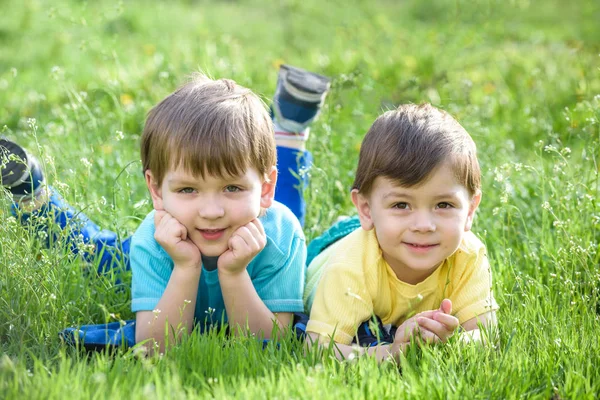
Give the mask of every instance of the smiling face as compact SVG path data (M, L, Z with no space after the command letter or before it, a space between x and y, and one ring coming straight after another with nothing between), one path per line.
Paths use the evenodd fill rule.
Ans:
M228 248L228 241L236 230L259 216L261 209L270 207L273 199L277 172L274 166L266 178L261 177L255 168L251 168L239 176L220 177L207 174L203 177L193 175L180 168L167 172L160 186L156 182L150 170L146 171L146 181L152 196L154 209L167 211L187 229L189 239L198 247L201 253L206 256L221 256Z
M440 264L457 250L465 232L470 230L475 211L481 199L480 190L471 197L465 187L458 183L450 164L444 163L434 170L426 181L416 186L404 187L385 177L377 177L374 182L368 195L363 195L355 189L352 193L352 199L359 213L362 227L367 230L374 229L384 258L401 281L412 284L419 283L431 275Z

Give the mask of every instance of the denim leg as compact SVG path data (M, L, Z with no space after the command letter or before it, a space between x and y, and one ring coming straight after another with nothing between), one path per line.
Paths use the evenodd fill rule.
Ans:
M308 185L309 179L307 172L312 164L312 156L310 152L281 146L277 146L278 164L278 177L275 194L275 200L287 206L296 216L303 227L304 225L306 210L306 206L303 194L304 188Z
M46 246L53 246L63 238L70 251L76 254L81 254L87 262L98 262L98 273L102 274L120 265L120 260L124 257L123 265L128 271L129 267L129 249L130 239L128 238L121 242L117 234L113 231L101 229L84 214L77 211L66 202L54 189L50 188L51 194L48 202L31 214L21 213L15 204L12 210L14 215L24 224L29 224L39 231L46 232ZM51 229L53 223L67 234L64 235Z

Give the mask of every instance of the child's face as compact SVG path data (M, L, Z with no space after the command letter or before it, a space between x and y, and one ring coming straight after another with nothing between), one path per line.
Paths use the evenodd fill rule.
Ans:
M250 168L241 176L222 178L206 174L204 178L192 175L181 169L168 171L160 186L155 185L151 171L146 171L146 180L151 193L155 209L167 211L187 229L188 237L199 249L204 256L221 256L228 248L228 242L233 233L240 227L258 217L261 209L270 207L272 203L277 175L276 167L272 167L267 181L261 177L255 168Z
M474 214L481 198L481 192L471 197L465 187L458 183L449 164L443 164L433 172L427 181L416 187L401 187L391 180L383 177L376 178L370 194L365 196L355 191L352 192L353 201L358 209L362 227L368 230L374 228L384 258L394 271L399 279L407 283L415 284L424 280L448 257L456 251L465 233L470 230Z

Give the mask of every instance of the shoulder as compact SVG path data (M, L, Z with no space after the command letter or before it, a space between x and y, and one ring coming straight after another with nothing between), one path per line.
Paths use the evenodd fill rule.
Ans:
M350 270L359 271L364 270L366 265L373 265L381 256L381 252L375 234L373 230L367 231L361 228L358 228L324 250L320 255L315 258L315 262L328 265L331 269L342 270Z
M481 264L487 257L487 251L484 243L472 232L466 232L457 250L450 258L459 269L473 267Z
M374 230L367 231L361 228L358 228L340 240L340 244L337 248L335 259L344 262L355 260L361 260L368 262L380 257L381 253L379 245Z
M304 241L304 234L299 221L289 208L278 202L274 201L272 206L266 210L265 214L259 218L261 219L267 238L276 243L284 242L285 243L291 241L296 238L300 238Z
M263 225L267 239L267 243L265 247L251 263L250 267L256 267L265 268L270 265L274 267L289 264L291 258L296 259L300 256L299 261L304 265L306 253L305 237L301 226L295 215L285 206L278 202L274 202L272 206L266 210L265 214L259 218Z
M155 229L154 218L155 211L154 210L147 214L147 215L132 236L131 242L132 250L142 248L152 251L159 251L163 248L158 244L154 238Z
M459 250L460 250L468 254L479 254L481 251L485 251L485 246L483 242L471 231L466 232L459 246Z

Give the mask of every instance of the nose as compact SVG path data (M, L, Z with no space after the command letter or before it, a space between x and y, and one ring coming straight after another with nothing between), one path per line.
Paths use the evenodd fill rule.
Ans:
M413 213L413 218L411 222L411 230L415 232L434 232L436 229L436 225L433 216L428 211L424 210L425 211L417 211Z
M224 216L224 209L219 198L215 196L208 196L200 200L199 209L198 211L201 218L207 219L211 220L220 218Z

